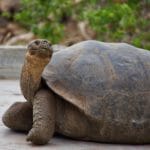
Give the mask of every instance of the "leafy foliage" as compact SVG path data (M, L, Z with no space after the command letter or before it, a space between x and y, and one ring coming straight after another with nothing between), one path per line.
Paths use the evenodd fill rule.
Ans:
M110 39L115 40L121 39L128 33L133 33L135 29L136 23L136 19L134 11L126 4L113 4L109 6L106 6L108 7L102 9L94 10L93 9L86 12L85 12L84 16L89 22L91 26L95 31L99 33L98 36L99 39L104 40Z
M63 34L63 26L61 22L61 18L62 20L64 10L70 10L71 4L69 1L61 0L54 0L56 1L48 0L43 0L45 1L39 0L22 0L23 7L21 12L17 14L16 15L15 17L17 21L19 21L22 25L31 30L37 35L38 35L43 38L46 38L52 41L52 42L56 42L60 40L62 38ZM62 3L61 4L61 5L58 4ZM68 11L66 12L69 13Z
M46 38L50 40L55 43L58 42L63 38L64 34L70 34L68 33L64 33L65 25L65 18L72 18L77 21L84 21L88 22L88 26L96 33L96 39L103 41L121 41L130 43L140 47L150 49L150 43L149 45L150 37L148 31L150 24L150 20L142 16L143 8L150 6L150 0L143 0L142 2L138 0L127 1L122 3L115 2L111 0L101 2L98 0L67 0L43 0L45 1L39 0L22 0L23 7L21 11L15 15L15 19L28 29L35 33L37 35L42 38Z

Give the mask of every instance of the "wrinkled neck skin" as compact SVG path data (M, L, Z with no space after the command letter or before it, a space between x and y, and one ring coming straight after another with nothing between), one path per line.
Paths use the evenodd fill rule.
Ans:
M49 57L40 57L36 55L30 55L30 54L28 51L25 57L25 61L24 64L22 68L21 77L20 81L21 89L22 92L27 101L32 102L33 102L33 100L34 96L40 87L41 81L41 79L42 73L45 67L48 63L50 59Z

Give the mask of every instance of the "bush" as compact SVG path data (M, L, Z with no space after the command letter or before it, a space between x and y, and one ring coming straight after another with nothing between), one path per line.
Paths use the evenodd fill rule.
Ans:
M150 42L150 37L148 31L150 25L150 21L142 13L144 8L149 6L150 2L149 0L145 0L141 2L142 1L136 0L129 1L122 3L117 3L112 1L112 0L100 2L99 0L77 0L79 1L71 0L43 0L45 1L39 0L22 0L22 10L16 14L15 19L21 23L25 27L33 32L40 37L48 39L55 43L59 42L63 37L64 35L69 33L64 33L65 26L65 22L68 18L72 18L77 21L84 21L88 22L88 26L96 33L96 39L103 41L109 41L113 42L115 41L119 42L121 41L130 43L140 47L146 48L150 49L149 40Z
M124 40L122 39L125 37L129 34L131 34L135 32L136 22L136 18L134 10L133 10L126 4L114 4L110 5L101 9L96 10L92 9L84 13L84 18L88 20L90 25L94 31L95 30L98 34L98 38L101 40L110 40L117 41L120 39Z
M19 21L23 26L32 31L37 35L43 38L46 38L52 41L53 42L58 42L63 36L63 29L64 27L62 23L61 22L62 16L63 18L63 13L70 13L67 11L71 6L71 4L69 0L54 0L56 1L47 0L41 1L43 0L22 0L22 7L23 5L22 11L15 16L16 21Z

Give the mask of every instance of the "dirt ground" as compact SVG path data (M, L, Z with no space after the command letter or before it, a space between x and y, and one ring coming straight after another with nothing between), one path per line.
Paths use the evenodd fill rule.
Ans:
M17 80L0 80L0 150L29 150L33 149L40 150L44 149L45 150L92 150L150 150L150 145L121 145L109 144L105 144L90 142L77 141L68 139L63 137L55 137L50 141L48 145L44 146L35 146L30 143L26 142L26 134L20 133L15 132L10 130L6 127L3 124L1 120L2 115L7 108L13 103L17 101L24 101L24 99L22 95L20 94L19 81Z

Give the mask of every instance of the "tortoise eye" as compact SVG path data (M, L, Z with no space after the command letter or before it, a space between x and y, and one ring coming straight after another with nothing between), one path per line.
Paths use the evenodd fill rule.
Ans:
M43 40L41 43L41 47L47 49L48 49L52 46L51 45L47 40Z
M46 39L45 41L44 39L43 43L47 43Z
M35 42L36 45L39 45L40 43L39 39L38 41L37 39Z

